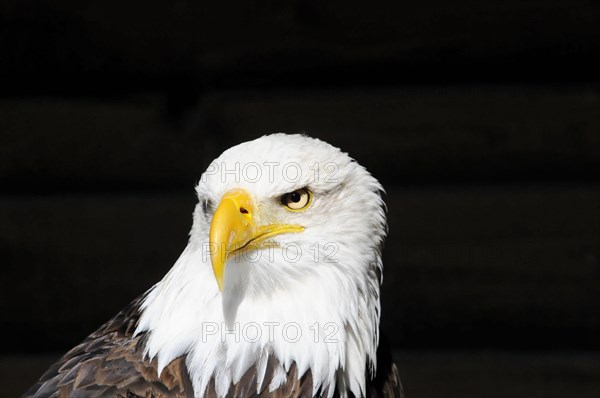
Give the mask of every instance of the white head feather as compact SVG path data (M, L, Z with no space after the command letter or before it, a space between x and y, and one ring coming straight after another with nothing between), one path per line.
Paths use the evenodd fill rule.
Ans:
M194 220L188 245L172 269L149 293L145 301L137 332L149 331L146 352L151 358L157 357L160 370L176 357L187 354L186 363L197 396L202 396L210 380L214 378L217 394L225 397L231 383L236 383L251 366L258 366L258 389L268 384L270 391L281 385L291 364L295 362L300 376L309 369L312 375L314 393L327 390L330 397L337 386L343 397L348 389L356 396L364 395L367 366L374 372L380 311L379 289L382 266L379 248L385 235L385 216L380 184L361 166L340 150L322 141L301 135L273 134L232 147L215 160L203 175L197 187L199 202L194 212ZM298 224L305 227L304 232L277 235L269 240L279 246L261 249L228 260L224 277L224 291L220 292L214 277L209 254L209 230L214 207L225 193L236 188L243 188L253 197L257 210L257 222ZM314 196L309 208L302 212L289 212L280 202L281 195L307 186ZM271 380L262 380L268 357L273 355L281 365Z

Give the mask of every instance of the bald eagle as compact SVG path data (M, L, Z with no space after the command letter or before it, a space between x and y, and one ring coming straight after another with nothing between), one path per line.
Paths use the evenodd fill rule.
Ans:
M301 135L272 134L232 147L211 163L196 187L199 202L193 213L193 223L187 247L164 278L60 359L25 393L26 397L347 397L403 397L397 369L379 335L380 305L380 285L382 278L381 246L386 233L386 219L381 185L366 169L338 149L320 140Z

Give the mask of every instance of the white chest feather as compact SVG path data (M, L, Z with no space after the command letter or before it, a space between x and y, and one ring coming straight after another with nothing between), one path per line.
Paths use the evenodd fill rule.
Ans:
M281 272L290 274L288 278L270 281L266 277L266 267L273 267L273 258L263 261L254 257L252 261L232 261L227 268L229 282L223 294L218 290L208 259L201 246L190 243L170 272L148 294L136 333L147 331L149 335L146 352L149 357L158 359L159 371L174 359L187 354L186 364L197 396L203 395L209 382L213 379L218 396L226 396L231 383L236 384L251 366L257 369L257 391L266 386L272 391L284 382L291 365L295 362L299 377L307 371L311 372L314 392L327 390L331 396L337 387L343 397L350 390L356 396L364 395L366 370L369 363L374 366L378 335L379 309L379 286L368 275L350 274L358 267L347 267L343 264L315 265L320 267L318 272L301 275L294 274L292 264L281 262ZM265 380L265 369L270 356L275 356L280 367L270 380ZM372 259L379 267L380 259Z

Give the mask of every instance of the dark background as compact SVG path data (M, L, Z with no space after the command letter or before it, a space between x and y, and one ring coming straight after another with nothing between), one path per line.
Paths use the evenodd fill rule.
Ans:
M386 186L390 231L386 247L382 326L393 344L408 397L597 397L600 385L600 4L584 0L426 1L415 2L305 1L209 2L176 0L119 2L55 0L51 1L4 0L0 5L0 308L2 396L19 395L50 363L162 277L185 247L195 200L193 187L208 163L230 145L271 132L306 132L341 147L367 167Z

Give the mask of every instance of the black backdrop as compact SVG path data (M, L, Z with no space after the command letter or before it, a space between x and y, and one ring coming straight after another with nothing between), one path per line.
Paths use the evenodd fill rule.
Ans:
M7 397L21 392L50 362L162 277L185 246L195 200L193 187L206 165L226 147L271 132L307 132L346 150L381 180L387 191L390 233L386 246L382 326L395 349L409 397L597 396L600 389L600 314L600 84L600 6L584 0L460 1L427 0L422 2L294 1L220 2L180 1L137 2L4 0L0 6L0 194L1 328L0 369Z

